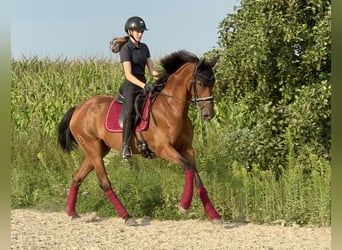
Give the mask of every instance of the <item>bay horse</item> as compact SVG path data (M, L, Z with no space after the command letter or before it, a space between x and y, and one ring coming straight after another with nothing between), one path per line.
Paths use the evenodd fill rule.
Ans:
M212 92L215 81L213 68L217 61L217 57L211 60L199 59L196 55L184 50L180 50L164 57L160 61L163 71L155 83L164 87L159 91L153 94L154 98L150 109L149 124L148 128L140 133L154 156L165 160L182 167L184 171L184 179L183 194L178 206L182 212L186 212L190 207L193 196L194 183L198 195L203 205L206 214L213 223L222 222L221 216L215 209L211 201L196 169L195 154L192 144L193 138L193 126L188 114L190 104L195 103L200 108L202 120L210 120L215 116ZM114 97L100 95L92 97L69 109L64 116L58 126L58 144L69 154L78 144L84 152L85 157L82 163L72 176L72 182L69 190L66 207L67 214L73 218L79 217L76 211L76 202L79 187L89 173L95 169L100 186L120 217L124 219L125 225L137 225L136 220L128 212L114 191L105 169L103 158L112 149L120 151L122 146L122 134L107 131L104 125L107 111ZM131 146L133 154L140 154L137 145L137 135L131 139Z

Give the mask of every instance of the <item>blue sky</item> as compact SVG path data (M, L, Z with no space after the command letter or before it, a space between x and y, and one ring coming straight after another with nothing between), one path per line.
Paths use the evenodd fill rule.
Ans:
M199 55L217 46L218 36L218 26L228 13L234 13L234 7L239 5L239 0L174 0L170 1L142 0L100 0L96 1L66 0L12 0L11 5L11 52L14 59L33 56L54 58L58 57L65 58L118 58L118 55L112 54L109 48L109 42L113 37L125 35L123 28L124 24L128 17L136 15L141 16L145 21L149 29L144 35L143 40L149 47L153 58L157 58L180 49L186 49Z

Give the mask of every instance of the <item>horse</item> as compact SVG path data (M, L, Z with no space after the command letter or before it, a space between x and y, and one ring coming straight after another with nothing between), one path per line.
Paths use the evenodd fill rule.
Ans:
M215 116L214 106L213 89L215 78L213 70L218 58L206 59L201 59L192 53L185 50L180 50L164 57L159 61L163 69L155 83L158 86L162 85L162 89L153 93L153 100L150 107L148 120L149 124L147 129L139 133L155 158L160 158L182 167L184 172L184 180L183 193L178 205L179 210L186 213L189 209L192 201L195 183L196 191L203 205L204 211L212 223L222 223L221 215L215 210L196 168L195 153L192 145L193 137L193 125L188 115L188 111L191 104L196 104L201 112L201 120L208 121ZM66 205L66 213L72 218L80 217L76 211L76 202L79 187L90 172L95 169L99 184L104 193L126 225L137 225L135 218L131 216L114 191L106 172L103 159L111 149L120 151L122 146L122 133L108 132L104 127L106 114L111 103L115 97L103 95L96 95L69 109L63 117L58 126L58 142L63 150L69 153L78 146L84 151L84 160L73 174ZM138 139L137 132L131 140L132 155L142 154L137 145Z

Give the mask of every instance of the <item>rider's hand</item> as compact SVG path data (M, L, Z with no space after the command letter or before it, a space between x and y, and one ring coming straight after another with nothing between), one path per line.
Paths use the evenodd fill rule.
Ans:
M146 83L144 87L145 91L148 92L153 92L155 88L155 84L151 83Z

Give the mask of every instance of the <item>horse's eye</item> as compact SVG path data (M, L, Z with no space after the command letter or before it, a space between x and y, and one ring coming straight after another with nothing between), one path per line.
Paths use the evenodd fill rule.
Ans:
M202 81L198 81L197 84L199 87L203 87L204 85Z

